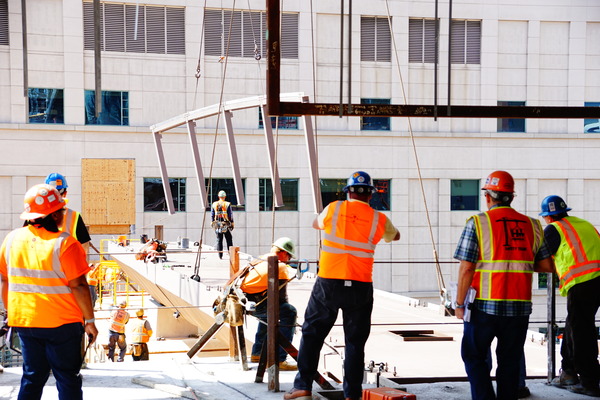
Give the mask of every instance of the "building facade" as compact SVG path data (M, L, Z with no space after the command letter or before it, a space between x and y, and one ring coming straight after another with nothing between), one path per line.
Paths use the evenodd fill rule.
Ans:
M209 214L202 208L186 131L179 128L163 135L164 152L178 212L171 216L165 210L156 155L149 126L186 112L224 101L266 94L265 1L240 2L207 0L206 5L190 0L148 0L143 3L100 2L102 94L95 97L94 23L93 2L77 0L27 0L25 41L20 0L0 0L0 139L4 153L0 165L0 235L19 225L24 191L53 171L68 176L70 206L83 211L85 220L131 226L131 235L153 234L155 225L163 225L165 240L183 237L213 245ZM380 104L434 104L436 47L438 103L459 105L600 106L600 4L591 0L534 0L526 2L454 0L450 24L447 2L439 2L439 42L437 47L433 0L378 1L354 3L351 17L346 9L342 37L339 1L283 1L281 92L304 92L312 101L338 103L340 98L340 37L344 38L343 98L350 96L353 103ZM402 233L401 242L377 247L374 283L378 288L415 297L435 299L439 290L432 253L432 241L437 248L446 285L457 278L458 264L451 261L465 219L484 208L480 195L481 180L497 168L509 171L516 179L515 209L536 217L541 199L550 194L564 195L574 214L600 224L599 120L446 119L354 117L319 117L314 120L324 204L339 197L344 180L355 170L366 170L377 182L376 207L386 212ZM258 107L235 112L236 144L245 191L245 204L235 209L234 243L252 255L267 251L273 238L285 235L296 240L300 258L317 259L319 234L310 227L314 218L302 119L290 117L275 121L277 157L286 206L273 214L270 173ZM213 179L210 202L222 188L235 203L229 154L222 121L217 117L198 120L196 130L205 177ZM126 160L131 171L123 183L116 163ZM133 212L107 212L120 201L127 203ZM105 160L102 174L89 160ZM546 291L535 289L542 302ZM100 228L98 236L114 233Z

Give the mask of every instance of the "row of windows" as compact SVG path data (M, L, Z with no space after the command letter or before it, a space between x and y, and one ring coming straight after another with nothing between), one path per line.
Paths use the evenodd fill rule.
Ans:
M478 211L480 207L480 180L451 180L450 211ZM162 178L144 178L144 211L168 211L162 185ZM246 206L237 206L237 199L233 179L212 178L210 186L207 178L205 182L209 199L217 199L216 194L223 189L227 194L227 200L239 211L244 211ZM320 184L322 200L324 206L336 200L345 200L347 195L343 191L347 179L320 179ZM390 197L391 179L374 179L373 183L376 189L369 204L376 210L385 211L391 210ZM284 206L275 209L277 211L298 211L298 190L299 178L287 178L280 181ZM170 178L170 186L176 211L186 212L186 178ZM273 191L271 178L259 178L259 211L271 211L273 207ZM245 191L246 179L241 179Z
M167 207L161 178L144 178L144 211L167 211ZM209 199L217 200L217 193L223 189L227 194L227 200L232 203L233 208L239 211L244 211L246 206L237 206L237 199L233 179L212 178L210 186L207 178L205 182ZM299 178L285 178L280 181L284 206L276 208L276 211L298 211L299 192L298 188ZM328 204L333 201L347 199L343 189L346 184L346 179L321 179L320 183L323 205ZM383 211L390 210L390 180L383 179L379 180L375 179L373 183L376 189L370 203L373 208ZM170 178L170 186L176 211L186 211L186 178ZM273 191L271 178L259 178L259 211L273 211ZM246 179L242 179L242 183L245 191Z

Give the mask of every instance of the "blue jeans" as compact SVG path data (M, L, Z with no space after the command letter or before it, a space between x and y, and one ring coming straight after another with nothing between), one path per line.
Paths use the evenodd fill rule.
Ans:
M288 339L291 343L293 338L297 315L297 311L295 307L288 303L280 303L279 313L280 321L280 331L284 337ZM260 355L262 350L263 344L267 335L267 326L260 322L255 337L255 341L252 347L252 355ZM257 308L253 315L260 320L267 323L267 312L266 301L263 303L264 307ZM287 352L280 346L278 360L280 362L285 361L287 357Z
M364 347L370 333L371 317L373 305L373 286L371 282L348 281L317 277L306 309L298 358L298 373L295 378L294 387L303 390L312 390L312 382L317 371L321 350L324 342L335 322L340 308L342 312L345 343L344 376L343 389L345 398L358 399L362 394L362 384L364 372Z
M461 353L469 380L471 389L472 400L516 400L518 396L520 365L523 355L523 349L529 320L529 316L515 317L505 317L488 314L474 308L471 312L471 322L464 322L464 331L461 349ZM497 395L495 395L490 375L491 365L488 360L491 343L497 337L496 355L498 366L496 371Z
M16 328L22 345L23 365L23 373L18 400L36 400L41 398L43 389L51 369L55 378L60 400L82 400L82 381L79 373L82 363L82 350L81 346L84 332L82 323L72 323L53 328Z

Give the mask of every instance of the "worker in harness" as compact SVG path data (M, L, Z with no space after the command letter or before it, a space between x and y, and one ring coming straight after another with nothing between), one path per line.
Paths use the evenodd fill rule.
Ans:
M470 384L472 400L496 399L518 399L520 363L523 358L523 349L532 308L531 300L533 272L554 272L554 264L543 237L543 232L539 220L520 214L510 206L514 198L514 179L507 171L494 171L487 177L483 188L488 211L473 216L468 219L456 248L454 256L460 263L455 310L456 317L464 321L464 331L461 348L461 353ZM490 374L491 366L487 359L493 339L497 338L496 354L498 366L496 371L497 393L495 393ZM470 286L476 291L473 304L466 305L465 300ZM470 320L464 320L466 306L470 310Z
M385 214L375 210L368 204L375 190L370 175L362 171L357 171L350 176L343 190L347 193L348 200L331 202L313 222L313 228L324 230L319 265L319 272L306 309L298 358L298 372L292 389L284 395L284 399L311 399L312 383L318 368L320 353L326 337L335 323L339 310L343 310L343 320L346 349L344 364L344 378L343 389L345 399L356 400L361 399L364 370L364 347L370 333L373 293L372 275L376 245L382 239L387 242L400 240L400 234Z
M279 284L280 288L279 300L280 331L286 339L292 342L295 329L297 314L296 308L288 302L287 291L287 282L291 277L288 271L290 267L286 263L295 256L295 245L289 237L281 237L273 243L270 253L262 256L257 260L250 263L252 267L243 279L240 287L248 301L257 303L256 309L250 313L263 322L267 323L267 301L266 297L268 284L268 264L266 260L269 256L276 255L279 261ZM267 328L265 324L259 323L251 353L251 362L259 362L261 353L267 334ZM278 355L279 369L285 371L297 371L297 366L287 361L287 352L280 346Z
M108 358L114 362L115 349L118 344L120 351L117 362L123 362L126 351L125 324L126 325L131 317L125 309L127 306L127 301L124 300L119 303L119 308L112 311L110 317L108 353Z
M223 237L225 237L227 244L227 251L233 245L232 234L231 232L234 228L234 223L232 210L230 202L225 201L226 195L225 191L221 190L218 194L219 200L214 202L213 203L211 209L211 218L212 222L211 225L215 230L217 242L216 246L217 248L219 258L223 259Z
M149 360L149 352L147 344L152 334L152 329L148 320L144 318L144 309L139 309L136 313L137 319L132 321L131 337L132 345L132 356L134 361Z
M560 281L559 288L560 294L567 297L567 314L561 350L562 359L560 376L554 379L551 385L567 389L573 392L600 398L600 367L598 361L597 329L595 323L595 316L600 304L600 235L594 226L586 220L568 215L569 208L564 200L555 194L542 199L540 215L548 225L544 230L544 235L550 251L553 255Z

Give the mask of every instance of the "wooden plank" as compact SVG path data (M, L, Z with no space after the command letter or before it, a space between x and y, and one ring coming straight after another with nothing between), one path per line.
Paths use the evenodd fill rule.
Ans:
M113 235L120 234L118 235L128 234L130 229L130 225L90 225L88 228L89 233L95 235Z

